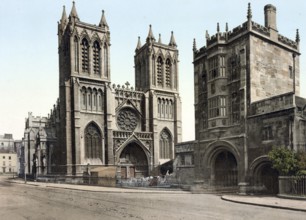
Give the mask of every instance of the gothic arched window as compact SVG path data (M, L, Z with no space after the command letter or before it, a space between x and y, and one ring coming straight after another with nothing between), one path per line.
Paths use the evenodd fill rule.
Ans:
M79 50L78 43L78 39L75 35L74 40L74 54L75 58L74 56L75 62L75 66L74 64L75 68L76 73L79 69Z
M103 55L103 59L104 65L103 64L104 68L104 74L107 78L108 76L108 48L106 42L104 45L103 51L104 51Z
M163 72L162 70L163 66L163 62L161 57L158 57L157 62L157 85L162 86L163 84Z
M88 158L98 158L102 159L101 153L102 145L102 140L101 133L98 128L94 123L90 123L85 130L85 157Z
M171 63L170 59L167 59L166 62L166 67L165 65L166 73L165 77L166 85L167 87L171 87Z
M167 130L165 129L161 132L160 136L160 140L159 153L160 159L171 159L172 157L172 141L171 136Z
M100 47L99 43L96 40L93 45L93 70L94 74L100 74Z
M81 105L83 110L87 109L86 108L86 89L84 86L81 91Z
M98 111L100 111L100 113L103 109L103 94L102 90L99 89L98 91L97 98Z
M88 42L86 38L84 38L81 43L82 57L82 71L85 72L89 73L89 46Z
M158 117L161 118L161 106L162 102L161 104L161 100L162 99L158 98Z

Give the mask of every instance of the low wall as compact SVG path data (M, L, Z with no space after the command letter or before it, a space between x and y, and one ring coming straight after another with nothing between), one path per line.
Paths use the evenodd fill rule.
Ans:
M306 199L306 176L279 176L279 192L278 196L283 197L299 197L303 199Z

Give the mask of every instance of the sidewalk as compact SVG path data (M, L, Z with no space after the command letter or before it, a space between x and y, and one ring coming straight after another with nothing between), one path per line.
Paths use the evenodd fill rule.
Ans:
M27 181L27 183L20 179L9 179L8 181L12 183L28 185L29 186L35 186L51 188L58 188L74 190L88 191L95 192L116 193L142 193L173 194L190 194L190 192L183 191L179 189L175 189L151 188L129 188L109 187L97 186L81 185L67 184L57 183L39 182Z
M288 210L301 211L306 212L306 200L299 200L287 199L270 196L260 196L230 195L224 195L220 198L223 200L237 203L253 205L266 207L284 209Z
M147 188L128 188L108 187L96 186L80 185L66 184L62 184L43 182L37 182L27 181L27 183L20 179L8 179L9 182L19 184L23 184L29 186L35 187L36 186L40 187L64 189L76 190L96 192L115 193L145 193L168 194L190 194L190 192L179 190L181 189L173 189ZM245 204L274 208L306 212L306 200L299 200L279 198L274 196L256 196L228 195L224 195L220 198L226 201Z

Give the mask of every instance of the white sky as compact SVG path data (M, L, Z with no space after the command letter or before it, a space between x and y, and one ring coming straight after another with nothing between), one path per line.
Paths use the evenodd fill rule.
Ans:
M273 0L254 0L250 1L240 0L216 0L212 1L200 0L156 0L152 1L138 0L76 0L76 7L80 20L88 23L99 24L102 9L104 9L111 34L111 69L112 83L123 84L128 80L134 87L134 53L139 35L143 44L147 36L149 24L152 24L153 32L157 40L160 32L164 43L168 43L170 39L170 34L173 30L179 51L179 59L180 91L182 102L183 141L194 140L194 112L192 48L193 38L196 38L198 48L205 46L205 33L207 29L210 35L215 34L218 21L221 31L225 31L225 25L227 21L230 30L246 21L247 9L248 2L251 2L253 20L264 26L264 14L263 9L266 4L272 4L277 7L277 25L279 33L295 41L296 28L300 30L300 50L302 54L300 58L301 80L301 96L306 97L306 90L304 86L306 81L306 66L305 45L306 29L305 22L306 0L281 1ZM47 116L58 96L58 79L57 24L61 17L63 4L69 16L73 1L57 0L1 0L0 15L0 40L1 44L0 57L0 134L9 133L13 134L14 139L22 139L25 119L30 111L36 116Z

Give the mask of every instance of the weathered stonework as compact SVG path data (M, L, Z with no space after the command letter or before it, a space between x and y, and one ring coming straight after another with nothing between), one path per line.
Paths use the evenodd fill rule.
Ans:
M303 113L306 105L306 100L298 97L300 88L299 51L299 37L297 32L296 41L289 40L278 33L276 23L276 8L270 4L265 7L265 27L252 21L251 7L249 3L247 21L230 31L220 32L218 25L216 35L210 36L206 32L206 46L197 50L195 41L193 46L194 64L195 122L196 139L194 143L194 167L186 167L184 173L194 173L194 181L193 190L198 191L217 189L236 190L241 189L240 193L255 192L261 190L277 194L277 172L273 170L267 156L272 147L286 147L297 150L306 148L305 137L305 128L306 118ZM180 143L175 147L178 151L186 143ZM178 158L191 152L177 153ZM186 174L182 174L180 178L186 180Z
M46 143L47 149L52 148L47 139L53 131L52 154L47 155L51 165L48 174L83 175L84 172L88 172L88 166L98 167L107 166L117 166L117 178L129 178L149 175L153 172L159 172L159 168L163 163L171 161L174 157L174 145L181 141L181 103L179 94L178 73L178 50L172 33L169 45L155 41L151 27L145 44L141 46L140 39L135 52L135 90L128 82L123 85L111 85L110 80L110 31L103 11L99 25L88 24L81 21L74 4L68 19L64 8L62 17L58 25L59 50L59 100L44 125L47 131ZM30 147L34 153L36 148Z

